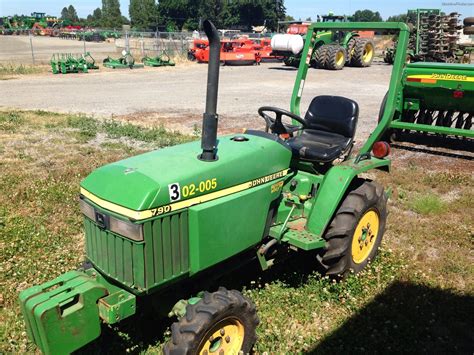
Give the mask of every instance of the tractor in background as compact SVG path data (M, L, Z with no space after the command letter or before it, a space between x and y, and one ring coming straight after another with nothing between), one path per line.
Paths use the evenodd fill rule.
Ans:
M95 339L101 334L101 323L114 324L132 316L147 303L153 303L159 312L178 318L171 326L171 338L164 348L165 354L226 354L249 353L256 339L256 328L259 322L255 305L238 291L218 288L215 281L231 269L238 270L245 263L258 260L263 271L292 255L307 253L332 278L342 278L350 272L359 272L375 257L384 233L387 215L387 193L379 183L366 178L363 174L375 170L390 171L389 146L380 140L390 121L401 85L401 78L409 32L408 25L400 23L314 23L309 26L295 82L289 110L264 105L257 111L266 124L266 130L248 130L244 133L217 137L218 116L217 105L221 45L218 32L211 22L204 20L204 28L210 44L206 101L201 140L153 151L100 167L80 182L79 204L84 223L86 263L79 269L68 272L48 282L23 290L18 297L29 337L46 354L71 353ZM352 99L339 96L321 95L313 98L303 118L300 114L300 103L312 53L312 44L322 31L346 31L369 30L396 30L400 32L397 51L384 112L378 126L358 152L352 152L359 114L359 105Z
M375 47L372 38L374 35L374 31L367 31L360 33L356 31L344 32L346 31L321 31L314 40L311 47L311 56L310 63L311 67L332 70L340 70L347 65L359 67L366 67L370 66L375 54ZM289 25L286 34L277 34L272 37L271 45L275 56L283 56L284 65L298 67L302 56L302 50L304 46L304 40L309 24L300 22L294 22ZM321 17L323 23L338 23L347 21L345 16L336 16L331 14L326 16Z

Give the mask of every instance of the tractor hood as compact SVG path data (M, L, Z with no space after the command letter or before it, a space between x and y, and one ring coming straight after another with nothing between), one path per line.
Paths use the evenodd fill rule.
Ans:
M81 182L81 194L100 206L120 214L121 207L132 211L143 211L199 197L238 185L251 182L256 179L273 176L258 182L267 182L282 175L271 175L288 169L291 158L291 152L285 144L266 137L246 134L218 137L218 160L210 162L199 160L198 156L201 152L200 142L198 141L157 150L106 165L94 171Z

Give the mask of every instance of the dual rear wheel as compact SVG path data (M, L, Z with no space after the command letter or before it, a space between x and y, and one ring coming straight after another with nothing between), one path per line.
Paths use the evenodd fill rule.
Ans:
M332 70L341 70L346 64L357 67L366 67L370 66L373 60L375 52L375 49L373 41L369 39L359 38L353 38L348 44L346 48L338 44L326 44L322 45L315 50L313 54L312 61L314 67Z

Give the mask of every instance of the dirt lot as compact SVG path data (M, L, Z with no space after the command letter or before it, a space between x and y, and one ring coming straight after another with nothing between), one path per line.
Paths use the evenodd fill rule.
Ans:
M38 109L62 112L84 113L97 116L121 116L132 121L140 120L150 124L163 123L169 128L190 132L194 129L194 125L199 125L204 106L207 66L196 64L185 64L175 67L112 71L104 69L86 74L53 75L49 74L0 81L0 91L7 94L0 96L0 108ZM257 116L257 110L260 106L267 105L289 108L290 99L297 70L278 63L266 63L259 66L233 67L225 66L221 68L218 111L221 116L220 129L224 131L234 131L246 127L257 127L264 122ZM360 116L357 135L359 140L365 138L376 123L380 103L387 89L391 68L381 63L376 63L370 68L346 68L341 71L309 70L301 107L304 112L312 97L323 94L334 94L348 97L357 101L360 106Z

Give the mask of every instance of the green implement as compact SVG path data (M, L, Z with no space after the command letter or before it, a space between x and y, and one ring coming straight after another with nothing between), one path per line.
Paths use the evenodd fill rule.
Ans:
M82 54L53 54L50 62L53 74L57 74L62 73L62 74L83 72L86 73L91 69L96 69L100 68L94 63L96 62L89 52Z
M443 137L455 137L474 138L474 132L472 123L474 114L474 66L465 64L425 63L420 62L407 65L403 72L402 87L399 92L399 99L395 106L395 110L387 128L386 137L391 140L397 140L401 137L400 133L423 132ZM384 101L381 108L381 113L386 110Z
M134 58L131 54L131 53L124 50L121 57L116 59L112 58L109 56L103 60L103 65L106 67L114 69L122 69L127 68L131 69L138 68L143 68L143 64L136 64Z
M175 66L175 63L170 59L169 55L165 54L164 54L154 57L147 56L143 58L142 59L142 63L146 66L158 67L161 66Z

